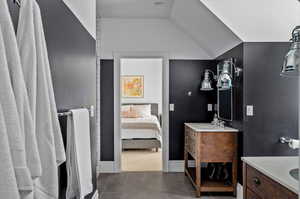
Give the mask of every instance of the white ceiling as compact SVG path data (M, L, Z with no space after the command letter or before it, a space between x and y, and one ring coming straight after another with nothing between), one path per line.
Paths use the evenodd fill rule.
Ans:
M81 0L63 0L63 1L69 8L74 14L85 28L92 36L95 40L96 38L96 8L95 10L96 4L96 0L90 0L86 2L83 4Z
M109 18L168 18L172 10L173 0L98 0L97 7L98 14L97 15L98 17ZM164 4L158 5L154 4L157 2L162 3Z
M250 0L246 1L242 0L228 0L224 1L216 0L201 0L211 11L245 42L258 42L287 41L290 39L292 30L296 25L300 25L300 4L298 0Z
M170 17L171 21L180 28L184 30L197 42L199 46L203 48L211 57L216 57L218 56L242 42L240 38L234 33L209 10L208 11L207 7L198 0L185 0L187 1L179 0L175 0L173 7L172 13Z
M184 33L209 56L215 57L225 52L231 48L242 42L268 42L272 41L279 42L283 41L285 42L289 40L293 27L300 24L300 4L298 0L281 0L228 0L224 1L218 0L97 0L97 16L101 18L143 19L148 18L155 19L162 18L170 21L173 26ZM155 2L165 2L161 5L155 5Z

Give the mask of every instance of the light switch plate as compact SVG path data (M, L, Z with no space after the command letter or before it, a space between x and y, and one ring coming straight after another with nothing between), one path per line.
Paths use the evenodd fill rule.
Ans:
M170 104L169 107L170 111L172 111L172 113L175 109L175 105L174 104Z
M249 116L253 116L254 114L254 109L253 105L247 105L246 108L246 115Z
M213 105L212 104L208 104L207 106L207 110L210 112L213 111Z

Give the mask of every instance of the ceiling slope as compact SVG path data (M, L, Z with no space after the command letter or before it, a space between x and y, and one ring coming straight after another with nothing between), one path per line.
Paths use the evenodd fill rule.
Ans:
M173 9L170 18L175 25L183 30L198 43L198 45L206 51L211 57L216 57L237 45L243 41L233 32L213 13L202 3L198 0L191 0L185 1L179 0L175 0L173 5Z
M296 25L300 25L300 4L298 0L250 0L246 1L238 0L228 0L224 1L216 0L198 0L203 3L222 21L245 42L274 42L287 41L290 39L292 30Z
M117 0L98 0L97 7L97 17L110 18L168 18L172 9L173 0Z
M96 38L96 0L90 0L83 3L81 0L63 0L63 1L74 14L78 19L83 26L90 34L95 40Z
M136 52L140 51L147 52L167 52L171 59L213 59L214 57L209 56L198 44L187 35L176 27L167 19L146 19L102 18L98 24L100 33L96 34L100 36L101 44L100 53L102 58L109 59L113 58L113 52Z

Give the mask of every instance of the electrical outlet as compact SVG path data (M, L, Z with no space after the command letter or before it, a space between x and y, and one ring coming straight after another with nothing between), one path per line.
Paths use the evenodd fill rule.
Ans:
M254 114L254 109L253 105L247 105L246 108L246 115L249 116L253 116Z
M210 112L213 111L213 105L212 104L208 104L207 106L207 110Z
M173 112L174 112L175 108L175 105L174 104L170 104L169 107L170 111Z

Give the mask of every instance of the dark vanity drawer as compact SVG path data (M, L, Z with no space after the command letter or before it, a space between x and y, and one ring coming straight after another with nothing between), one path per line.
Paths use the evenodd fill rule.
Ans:
M274 199L276 191L276 189L274 185L269 179L259 172L253 168L248 166L247 167L247 187L251 189L254 193L260 196L261 198L266 199Z
M246 198L244 199L296 199L298 198L297 194L294 193L284 187L270 178L266 176L250 166L244 163L244 174L246 177L244 180L245 188L245 192Z
M253 192L249 189L247 189L247 191L246 195L247 199L262 199L259 197Z

